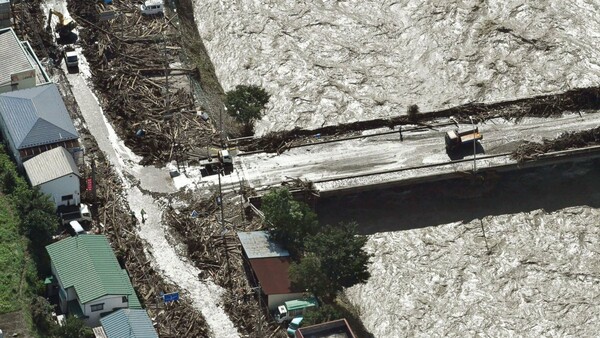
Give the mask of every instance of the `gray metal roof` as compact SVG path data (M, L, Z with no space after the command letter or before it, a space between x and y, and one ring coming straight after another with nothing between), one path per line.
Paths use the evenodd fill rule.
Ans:
M51 83L42 86L0 94L0 114L17 149L22 149L40 145L50 144L63 141L74 140L78 138L78 134L74 127L63 100L55 84Z
M142 309L121 309L100 319L101 324L104 330L105 336L108 338L159 338L146 311Z
M269 235L267 231L254 231L252 232L238 232L237 234L244 250L249 259L273 257L284 257L289 256L289 252L276 243L269 240Z
M58 147L42 153L28 160L23 163L24 169L33 187L56 179L68 175L73 174L80 176L78 169L72 156L64 147Z
M36 68L30 61L26 52L23 48L18 38L11 27L5 29L0 29L0 60L3 60L0 63L0 85L6 84L11 82L11 74L12 74Z

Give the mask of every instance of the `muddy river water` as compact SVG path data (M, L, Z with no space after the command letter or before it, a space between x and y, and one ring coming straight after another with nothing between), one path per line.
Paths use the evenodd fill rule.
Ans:
M195 2L194 19L224 90L230 90L240 83L263 86L272 96L264 117L256 125L257 134L296 127L309 128L404 114L408 105L417 103L423 111L440 109L471 102L492 102L559 92L578 87L598 86L600 78L600 2L593 0L489 0L396 0L298 1L208 0ZM359 310L366 327L375 337L516 336L596 336L600 325L600 266L599 259L600 173L597 162L530 171L499 178L480 195L458 183L433 184L414 188L372 192L319 201L319 214L323 222L358 221L363 232L369 236L367 250L373 254L370 281L345 291L350 300Z
M355 220L369 237L366 250L374 255L370 269L372 276L368 283L347 289L346 295L359 310L365 326L375 337L518 336L561 336L594 337L600 325L600 178L599 161L555 166L501 176L478 197L474 188L460 189L468 180L383 191L375 191L319 201L320 221L327 223Z

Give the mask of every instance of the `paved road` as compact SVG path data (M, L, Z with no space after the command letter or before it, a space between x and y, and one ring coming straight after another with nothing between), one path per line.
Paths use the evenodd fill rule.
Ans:
M433 130L424 130L403 133L403 142L397 133L292 149L280 155L263 153L237 157L236 168L244 179L254 188L258 190L272 186L279 186L282 182L294 177L316 182L334 179L341 179L386 171L414 168L425 165L437 164L444 165L442 172L466 170L472 169L472 163L457 164L451 160L445 150L444 133L456 127L448 126ZM491 160L481 159L486 155L502 154L513 151L522 140L539 142L544 138L555 138L563 132L590 129L600 125L600 113L578 115L574 114L552 119L528 118L517 124L501 119L494 119L478 126L484 137L478 146L478 166L510 163L508 157ZM464 158L468 159L473 157L470 149L464 149ZM459 125L460 130L470 129L472 125ZM433 169L427 169L431 174L440 172ZM332 189L336 187L321 185L325 189ZM364 180L353 184L367 184Z

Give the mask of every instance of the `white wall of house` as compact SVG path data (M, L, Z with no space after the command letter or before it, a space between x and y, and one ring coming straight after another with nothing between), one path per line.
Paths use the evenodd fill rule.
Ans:
M89 317L85 321L86 325L93 327L100 325L101 314L108 313L120 308L127 308L130 304L127 302L123 302L123 295L108 295L89 302L83 305L82 309L84 314ZM91 311L93 306L102 304L102 308L95 311Z
M56 270L53 262L51 262L51 267L52 275L55 277L59 287L59 288L63 292L59 291L59 300L61 311L66 312L67 310L67 302L78 298L76 292L73 287L68 287L70 288L65 289L63 284L59 276L56 272ZM63 298L63 297L62 294L66 295L66 298Z
M76 205L80 204L80 181L78 175L71 174L39 185L41 191L46 194L51 196L51 200L55 203L57 207L61 205ZM72 198L68 198L69 195Z
M268 307L270 311L274 311L276 310L278 306L282 305L287 301L292 300L299 299L303 298L304 294L305 293L300 293L278 294L267 295L268 303Z

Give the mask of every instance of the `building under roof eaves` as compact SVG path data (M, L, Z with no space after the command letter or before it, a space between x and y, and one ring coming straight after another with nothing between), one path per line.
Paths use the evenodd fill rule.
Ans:
M43 67L27 41L20 41L12 28L0 29L0 93L35 87L35 86L49 83L50 80Z
M349 324L346 319L341 319L309 326L299 328L295 333L295 338L356 338L356 337ZM400 336L402 334L397 334Z
M289 256L289 252L281 247L280 245L274 242L269 239L269 233L266 231L254 231L250 232L238 232L237 234L243 248L244 252L248 259L275 257L282 257Z
M55 83L17 91L0 94L0 126L5 138L19 165L27 159L55 147L62 146L72 153L79 150L78 136L62 98Z
M159 338L146 311L142 309L121 309L100 319L101 324L101 328L95 328L94 331L97 337L108 338Z
M80 177L79 171L71 154L64 147L57 147L34 157L30 159L23 164L30 182L32 186L35 186L52 181L67 175L73 174Z
M304 294L303 290L297 290L293 289L289 277L289 269L291 262L288 251L284 249L277 243L271 240L268 231L254 231L252 232L238 232L237 234L242 246L245 260L251 269L254 279L250 282L256 286L260 285L261 291L270 310L274 310L286 301L301 298Z
M71 154L64 147L58 147L40 154L24 162L23 166L30 182L33 187L39 187L43 193L49 195L57 207L64 206L76 206L80 204L80 173Z

